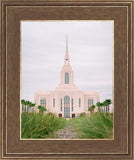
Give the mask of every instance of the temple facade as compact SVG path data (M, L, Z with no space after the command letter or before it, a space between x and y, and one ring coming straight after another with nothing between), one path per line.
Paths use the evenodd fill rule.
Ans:
M71 66L70 62L70 58L68 52L68 37L66 37L66 51L64 60L64 64L61 71L60 76L60 83L56 88L55 90L51 91L39 91L35 93L35 97L34 97L36 105L35 108L35 112L39 112L38 108L38 105L40 105L44 106L47 110L48 111L53 113L60 117L70 118L74 117L78 117L81 113L88 113L88 108L94 104L95 104L100 101L99 93L95 91L89 91L79 90L79 89L74 83L74 73ZM97 106L95 109L95 112L99 111L98 110Z

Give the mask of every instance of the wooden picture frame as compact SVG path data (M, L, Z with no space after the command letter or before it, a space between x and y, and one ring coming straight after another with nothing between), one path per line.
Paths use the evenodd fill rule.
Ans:
M0 8L1 14L0 27L1 35L0 39L1 49L0 59L1 63L0 71L1 75L0 78L1 92L0 96L1 104L1 110L0 108L1 116L1 159L75 159L125 159L134 159L134 142L133 138L134 128L134 108L133 110L134 103L133 99L134 83L134 76L133 69L134 71L133 56L133 41L134 33L132 32L134 28L133 21L134 0L112 1L108 0L102 1L93 1L89 0L85 1L79 0L76 1L72 0L64 1L60 0L56 1L39 0L0 0L1 7ZM114 94L114 140L39 140L20 140L20 80L20 25L20 20L114 20Z

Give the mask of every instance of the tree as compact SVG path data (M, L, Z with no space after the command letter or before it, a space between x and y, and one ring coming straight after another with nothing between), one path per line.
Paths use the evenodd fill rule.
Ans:
M32 106L32 102L28 101L26 101L27 107L27 112L29 112L29 108Z
M103 103L100 103L100 109L101 107L100 111L103 111L103 108L101 108L105 106L104 105Z
M90 106L92 107L94 113L95 105Z
M31 102L30 106L28 107L30 108L33 107L31 108L35 107L36 104Z
M29 101L27 101L23 99L21 100L21 104L22 104L22 112L28 112L30 107L34 107L36 104ZM26 108L27 108L27 109ZM27 111L26 111L27 110Z
M25 106L25 100L23 99L21 100L22 108L22 112L24 112Z
M24 107L25 112L26 112L26 108L27 102L25 100Z
M105 107L105 111L107 114L107 102L106 99L103 103L104 109Z
M30 108L35 106L35 104L29 101L26 101L27 107L27 111L28 113Z
M40 113L44 113L42 112L46 111L48 110L44 107L40 105L38 106L39 112Z
M32 103L32 106L30 107L34 107L36 104L37 103Z
M103 101L103 103L97 102L96 105L97 106L99 107L99 111L101 111L100 107L104 107L104 112L108 113L109 116L109 106L112 102L111 99L105 99L107 100Z
M96 106L98 106L98 109L100 113L100 111L101 103L99 101L98 103L97 101Z
M21 101L22 107L22 112L26 112L26 110L27 100L26 102L23 98Z
M109 105L113 103L112 102L111 99L106 99L107 104L108 108L108 116L109 114Z
M87 110L90 111L92 114L94 111L95 105L93 105Z
M29 106L30 108L31 102L30 101L26 101L27 109L27 113L29 110Z

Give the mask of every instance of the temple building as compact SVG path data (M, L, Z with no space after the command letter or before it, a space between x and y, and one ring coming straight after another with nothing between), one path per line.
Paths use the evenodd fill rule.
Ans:
M79 89L74 83L74 73L71 66L70 62L70 58L68 52L68 38L66 35L66 51L64 60L64 64L61 71L60 79L60 83L56 88L55 90L51 91L39 91L35 93L35 104L36 102L35 111L38 112L40 111L37 109L38 105L40 105L44 106L47 110L48 111L53 113L60 117L70 118L74 117L78 117L81 113L88 113L88 108L99 101L100 97L99 98L99 93L95 91L89 91L79 90ZM96 106L95 111L95 113L98 109Z

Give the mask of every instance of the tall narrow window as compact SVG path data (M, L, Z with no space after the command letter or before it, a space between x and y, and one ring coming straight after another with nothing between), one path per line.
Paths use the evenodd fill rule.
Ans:
M69 73L66 72L65 75L65 84L69 84Z
M61 113L62 111L62 98L61 100Z
M46 99L40 99L40 104L42 105L46 105Z
M92 106L93 104L93 98L92 100Z
M90 104L93 105L93 99L90 99Z
M88 110L92 104L93 106L93 99L88 99Z
M73 110L73 98L72 100L72 112Z
M40 101L40 104L42 104L42 98Z
M70 97L69 96L65 96L64 99L64 117L66 118L70 118Z
M88 110L90 107L90 100L88 98Z
M93 105L93 99L90 99L89 102L90 105Z
M46 99L44 99L44 106L46 109Z
M81 99L79 99L79 107L81 107Z
M53 107L55 107L55 99L53 99Z
M64 104L70 104L70 97L69 96L65 96L64 99Z

